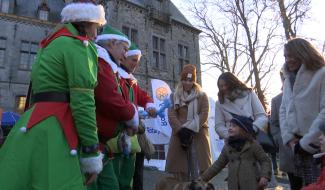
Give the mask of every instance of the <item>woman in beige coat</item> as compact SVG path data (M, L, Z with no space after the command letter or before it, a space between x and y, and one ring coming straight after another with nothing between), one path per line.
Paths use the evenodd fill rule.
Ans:
M208 130L208 125L209 103L207 95L202 90L199 84L196 83L196 70L195 66L189 64L185 65L181 73L181 81L178 85L172 97L173 99L173 107L168 110L168 116L169 122L172 128L172 135L170 140L168 153L166 161L166 171L172 174L173 176L169 178L161 180L157 185L157 189L172 189L170 181L184 182L196 179L202 173L211 165L212 161L211 157L210 142Z

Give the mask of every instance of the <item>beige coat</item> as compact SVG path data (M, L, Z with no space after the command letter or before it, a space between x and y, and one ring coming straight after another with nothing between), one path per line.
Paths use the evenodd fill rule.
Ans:
M229 145L225 145L217 161L215 161L213 165L201 175L202 181L208 181L212 179L216 175L228 164L228 190L258 190L258 182L261 177L265 177L271 179L272 170L271 166L271 162L269 158L258 143L255 141L253 142L246 142L241 151L239 152L234 149Z
M177 136L177 132L181 129L182 125L186 122L187 118L187 106L183 106L176 111L173 107L168 109L168 116L169 122L172 128L172 133L171 138L169 144L169 148L167 157L166 162L166 171L173 173L181 172L186 173L188 172L187 160L187 156L186 152L182 149L179 137ZM207 95L203 91L198 98L198 109L200 128L199 132L194 134L193 142L192 146L195 146L197 153L200 172L202 172L210 166L212 162L211 156L210 141L208 127L209 103Z

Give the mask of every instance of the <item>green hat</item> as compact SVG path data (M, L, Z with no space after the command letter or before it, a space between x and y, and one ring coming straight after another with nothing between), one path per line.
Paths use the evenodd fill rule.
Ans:
M97 36L96 42L103 40L108 40L113 39L122 41L127 42L130 47L131 43L127 36L117 29L111 26L107 25L106 26L105 25L101 34Z
M141 50L132 42L130 47L126 55L127 57L135 55L140 55L141 57Z

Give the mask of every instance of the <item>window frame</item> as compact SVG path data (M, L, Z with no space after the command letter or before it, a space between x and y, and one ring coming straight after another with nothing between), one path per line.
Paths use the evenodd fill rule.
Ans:
M36 42L24 40L21 40L20 52L19 69L22 70L29 70L29 72L32 68L33 63L35 62L35 57L36 59L37 52L39 48L35 49L33 49L33 45L37 46L38 48L38 43ZM22 61L23 55L27 55L27 59L23 61L25 62L23 63ZM26 47L27 44L27 49L25 49ZM23 45L24 44L26 45Z
M137 46L138 42L138 32L137 28L135 28L123 25L122 28L122 33L126 35L128 38L129 40L130 38L131 42L135 43Z
M154 60L156 56L155 56L157 53L158 57L158 61L156 60L151 63L153 63L152 66L153 68L158 69L163 71L167 71L168 69L167 60L167 56L166 39L157 35L152 35L152 44L151 42L152 48L152 59Z
M179 74L182 70L183 66L190 63L190 59L189 46L185 45L181 43L179 43L178 46L178 66L179 68L178 67Z
M16 95L15 98L16 103L15 108L18 113L23 113L27 99L28 98L24 95Z
M0 67L3 67L5 64L6 50L7 42L7 38L2 36L0 36L0 42L1 40L0 45L0 52L4 53L3 54L2 58L0 55ZM3 45L2 43L3 40Z

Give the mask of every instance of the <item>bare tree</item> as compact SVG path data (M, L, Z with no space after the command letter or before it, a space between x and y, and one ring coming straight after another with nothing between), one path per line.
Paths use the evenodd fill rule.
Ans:
M198 22L198 26L202 31L201 41L202 47L201 51L205 52L209 59L208 63L203 63L217 68L222 72L228 71L241 76L245 76L245 81L252 83L259 98L265 107L265 94L269 79L269 74L275 66L272 55L278 49L272 41L277 38L276 31L279 27L278 17L274 12L274 8L276 2L265 0L253 0L249 1L239 0L196 0L192 7L192 13Z
M283 28L284 30L286 39L288 40L291 38L296 37L298 28L301 23L307 18L307 14L310 9L311 0L289 0L285 2L284 0L276 0L278 3L278 9L282 19Z

